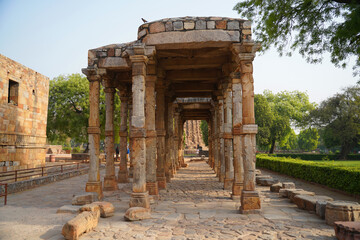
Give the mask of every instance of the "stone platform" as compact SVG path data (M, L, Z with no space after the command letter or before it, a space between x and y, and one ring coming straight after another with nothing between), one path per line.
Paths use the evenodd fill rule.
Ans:
M260 214L241 215L239 211L240 202L231 200L231 193L223 189L223 184L219 182L215 174L205 162L188 162L189 168L179 169L176 175L168 185L167 190L160 190L160 200L152 206L151 219L134 222L128 222L124 220L124 215L129 206L131 190L131 183L118 184L119 190L112 192L105 192L104 200L112 202L115 208L115 213L113 217L100 220L98 225L92 232L84 234L81 239L240 239L336 239L333 227L326 225L324 221L315 215L299 209L287 199L279 197L277 193L270 192L269 187L258 187L262 203L262 209ZM61 232L62 226L76 215L69 213L56 214L57 209L64 205L71 204L71 200L74 194L84 193L84 187L88 177L84 175L61 181L23 192L9 195L7 206L0 206L0 239L26 239L52 239L62 239ZM295 182L303 189L332 197L339 200L355 200L348 197L305 182L299 183L295 179L264 171L266 175L271 175L283 181Z

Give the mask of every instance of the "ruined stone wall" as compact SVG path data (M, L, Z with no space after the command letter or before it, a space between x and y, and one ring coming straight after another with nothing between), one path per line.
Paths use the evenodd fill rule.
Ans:
M24 66L0 54L0 148L0 166L20 166L29 168L38 166L45 163L46 147L45 149L46 139L47 109L48 105L49 79L35 71Z
M204 148L206 148L202 138L202 133L200 127L201 120L189 120L184 123L184 131L186 135L186 139L185 142L188 149L195 149L197 146L198 145Z

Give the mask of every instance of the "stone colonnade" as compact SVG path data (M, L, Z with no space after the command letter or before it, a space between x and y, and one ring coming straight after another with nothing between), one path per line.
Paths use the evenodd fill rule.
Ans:
M149 195L156 200L159 194L159 189L164 189L179 168L186 166L183 153L183 126L185 121L190 119L185 113L182 102L177 100L173 85L169 86L166 80L166 71L157 66L153 55L147 54L144 45L133 45L133 54L128 57L131 64L131 76L127 79L129 83L116 84L115 76L111 71L104 69L88 69L84 72L88 77L90 84L90 112L88 134L89 132L90 164L89 180L86 185L86 192L97 192L102 198L102 191L117 190L117 183L127 183L132 173L128 170L127 147L129 140L130 146L130 165L133 169L132 176L133 180L130 207L150 207ZM255 189L255 138L257 131L254 115L254 95L252 71L252 63L258 46L252 42L248 44L245 42L240 44L232 44L231 50L233 57L233 63L223 69L224 74L213 97L208 100L211 104L206 119L209 126L209 165L214 169L220 182L224 183L224 189L232 191L232 198L241 201L240 212L245 213L257 211L260 207L260 198ZM105 139L106 149L106 174L103 187L100 177L99 172L100 125L99 116L99 94L102 81L105 89L106 113ZM114 155L114 100L115 88L117 88L121 103L120 142L120 165L118 176L115 176Z

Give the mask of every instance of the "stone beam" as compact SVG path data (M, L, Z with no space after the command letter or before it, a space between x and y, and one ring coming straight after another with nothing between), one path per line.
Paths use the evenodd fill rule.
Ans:
M209 68L211 69L203 69L175 70L170 70L166 72L167 79L171 80L194 81L217 79L222 76L222 74L221 70L215 69Z

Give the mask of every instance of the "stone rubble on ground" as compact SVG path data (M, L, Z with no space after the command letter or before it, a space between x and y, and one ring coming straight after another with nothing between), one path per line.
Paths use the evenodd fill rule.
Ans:
M77 240L82 234L90 231L96 227L98 223L100 215L100 212L98 208L94 211L85 211L81 213L74 218L69 221L63 226L62 231L62 235L68 240Z

